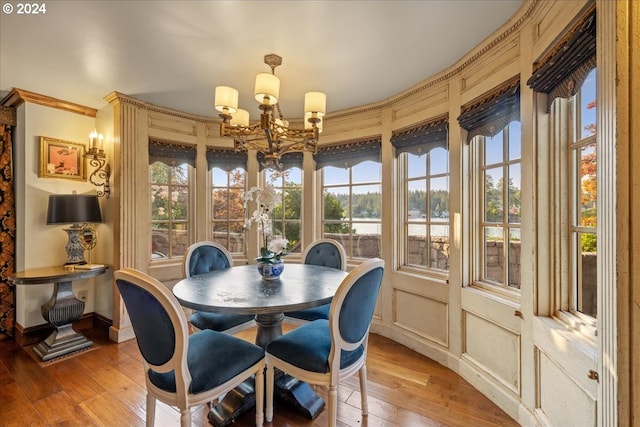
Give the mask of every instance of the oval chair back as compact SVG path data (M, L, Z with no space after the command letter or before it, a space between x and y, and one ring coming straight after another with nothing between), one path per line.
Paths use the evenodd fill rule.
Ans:
M188 249L183 262L183 269L184 277L190 277L194 275L202 274L208 272L233 267L233 259L228 251L221 245L217 243L209 241L203 241L192 244Z
M345 249L338 241L331 239L321 239L312 243L305 251L302 258L304 264L324 266L339 269L346 272L347 264L347 258Z

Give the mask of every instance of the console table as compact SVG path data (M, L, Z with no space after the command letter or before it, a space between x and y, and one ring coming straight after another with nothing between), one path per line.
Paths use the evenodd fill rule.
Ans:
M54 331L43 341L34 347L34 352L44 361L50 360L91 347L93 343L81 334L73 330L72 323L81 317L84 310L85 302L75 298L72 289L72 281L94 277L105 273L107 266L102 266L90 269L66 269L62 266L31 269L15 273L9 276L14 285L37 285L54 283L52 298L41 306L41 312L44 319L54 327Z

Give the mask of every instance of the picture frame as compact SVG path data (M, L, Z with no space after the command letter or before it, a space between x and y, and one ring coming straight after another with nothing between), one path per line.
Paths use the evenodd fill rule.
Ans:
M67 141L44 136L40 136L40 152L38 176L42 178L56 178L85 181L86 179L85 157L86 145Z

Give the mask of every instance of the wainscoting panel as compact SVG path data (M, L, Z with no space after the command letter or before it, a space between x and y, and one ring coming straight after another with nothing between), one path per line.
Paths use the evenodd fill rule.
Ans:
M505 328L499 324L468 311L463 311L463 334L464 338L462 352L462 356L483 370L488 372L509 389L520 396L521 379L521 338L519 334Z
M596 403L585 390L580 387L565 371L543 352L536 348L537 372L537 397L536 410L538 417L544 420L554 420L550 425L555 425L569 427L588 427L596 425Z
M394 293L394 325L400 327L427 339L435 342L444 346L448 346L448 303L432 299L425 296L407 292L403 290L396 289Z

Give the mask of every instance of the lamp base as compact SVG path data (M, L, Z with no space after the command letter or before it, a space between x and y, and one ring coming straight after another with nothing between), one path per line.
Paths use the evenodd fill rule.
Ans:
M84 253L85 249L80 242L80 236L81 228L79 224L75 224L68 228L64 229L68 235L68 241L66 246L67 256L67 260L65 265L79 265L86 264L84 257Z

